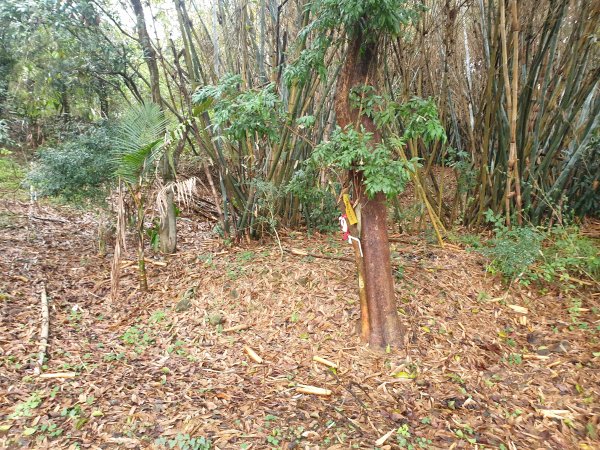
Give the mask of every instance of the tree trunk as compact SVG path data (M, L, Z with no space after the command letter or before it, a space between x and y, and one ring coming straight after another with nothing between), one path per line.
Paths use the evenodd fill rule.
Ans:
M130 0L136 17L136 25L139 41L144 53L144 57L149 71L152 101L162 107L162 99L160 91L160 79L156 53L152 45L147 29L141 0ZM175 252L177 243L175 206L173 200L173 193L171 189L167 194L168 201L165 213L160 217L159 236L159 242L160 250L164 253L171 253ZM173 170L165 154L160 163L161 175L165 184L173 180L174 176Z
M385 195L380 192L370 199L366 195L361 173L350 173L359 202L359 218L360 238L363 252L362 267L357 268L359 273L364 273L364 282L367 300L368 321L361 320L361 336L365 337L372 346L382 348L388 345L399 345L402 341L403 329L397 313L387 229L387 207ZM341 127L362 125L367 132L373 133L371 147L376 145L382 141L381 133L376 127L372 119L360 113L357 109L352 107L349 100L349 94L352 89L366 85L376 85L377 59L377 44L373 42L363 42L362 32L356 32L350 40L348 55L341 72L338 84L338 92L335 104L338 123Z

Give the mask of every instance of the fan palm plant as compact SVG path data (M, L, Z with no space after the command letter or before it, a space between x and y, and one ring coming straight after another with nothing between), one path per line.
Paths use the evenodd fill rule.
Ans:
M144 291L148 289L144 255L144 222L146 199L144 189L157 160L163 155L166 148L166 137L167 121L159 106L154 103L147 103L133 108L126 113L117 129L113 157L120 186L124 185L129 193L136 208L136 229L138 249L138 262L140 289ZM124 213L123 202L120 200L118 210L118 236L115 251L112 274L112 290L115 297L118 286L118 276L120 253L120 248L125 245L124 234Z

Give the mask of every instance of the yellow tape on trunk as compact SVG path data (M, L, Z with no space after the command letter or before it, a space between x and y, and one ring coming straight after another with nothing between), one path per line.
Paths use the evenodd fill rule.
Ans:
M343 201L345 205L345 209L347 218L350 225L354 225L358 223L357 217L351 204L350 199L348 194L344 194L343 197Z

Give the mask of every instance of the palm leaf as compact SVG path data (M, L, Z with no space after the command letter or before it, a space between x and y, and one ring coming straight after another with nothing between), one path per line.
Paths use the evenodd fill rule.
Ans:
M138 184L143 176L153 167L154 163L162 154L164 150L164 137L167 125L167 121L162 110L155 103L148 103L131 109L126 113L118 127L113 158L117 167L116 174L129 183Z

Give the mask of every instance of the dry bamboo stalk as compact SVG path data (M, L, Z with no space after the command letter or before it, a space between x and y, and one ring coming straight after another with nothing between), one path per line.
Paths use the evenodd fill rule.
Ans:
M299 386L295 388L298 393L308 394L320 396L330 396L332 393L332 391L328 389L305 385L299 385Z
M68 378L73 378L77 376L77 372L61 372L57 373L46 373L39 375L39 378L43 379L47 379Z
M42 285L41 300L41 305L42 317L40 339L40 345L36 368L34 370L34 375L39 375L44 362L48 345L49 325L49 311L46 290L45 285Z
M313 360L316 362L320 363L331 368L335 368L336 369L338 368L337 364L324 358L317 356L313 356Z
M263 360L256 352L246 345L245 347L244 345L244 349L250 358L255 362L259 364L260 364L264 361Z
M307 256L317 258L335 260L339 260L352 262L353 260L351 258L345 257L341 257L326 255L321 255L307 252L301 249L296 248L292 248L290 249L285 249L285 250L294 255L299 256Z
M517 5L517 0L511 0L511 15L512 19L511 24L513 43L512 99L513 101L511 114L510 135L511 139L510 146L510 163L515 185L515 206L518 224L522 226L522 204L519 170L518 165L516 141L517 123L518 97L518 81L519 59L519 29Z

